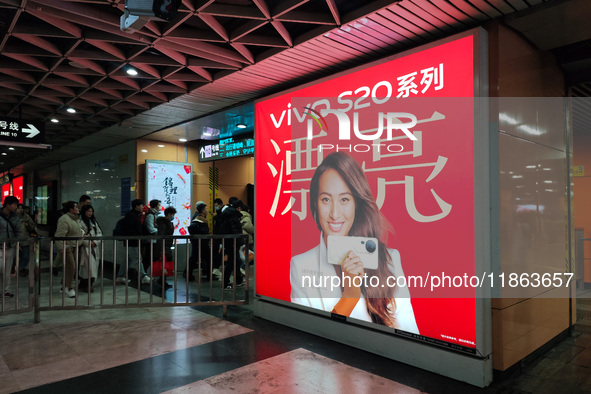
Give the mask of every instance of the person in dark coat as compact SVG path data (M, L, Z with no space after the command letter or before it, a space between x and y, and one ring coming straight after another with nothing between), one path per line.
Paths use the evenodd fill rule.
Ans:
M224 288L231 288L234 286L230 282L230 277L234 270L234 264L236 264L236 286L243 285L243 279L239 269L240 263L239 251L243 240L235 238L226 238L224 242L223 260L225 265L223 274ZM217 225L213 233L226 235L231 234L242 234L242 228L241 221L242 215L233 205L227 204L222 208L216 223ZM235 202L240 200L234 197L228 201Z
M131 204L132 209L125 216L122 224L124 236L141 236L142 234L143 225L141 221L141 216L143 211L144 205L143 201L139 199L134 199ZM129 268L135 268L139 267L141 275L141 284L149 284L151 280L149 276L146 273L140 257L139 248L140 240L128 240L128 262ZM126 278L126 264L121 264L117 275L116 282L120 284L125 284L130 281Z
M201 262L201 275L205 277L209 278L211 273L210 264L210 240L200 239L192 239L191 242L192 247L189 262L189 281L194 281L193 270L199 268L199 259ZM207 219L209 212L207 204L203 200L196 203L196 214L188 228L190 235L210 235ZM184 277L188 274L185 272Z

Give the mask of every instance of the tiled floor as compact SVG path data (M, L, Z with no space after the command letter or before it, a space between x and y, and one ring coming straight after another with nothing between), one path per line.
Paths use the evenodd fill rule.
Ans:
M36 393L331 393L591 393L591 327L585 319L591 315L591 304L583 301L578 304L580 318L574 334L518 371L495 382L488 388L481 389L299 331L254 317L250 307L229 307L227 318L222 318L222 307L132 308L104 310L64 311L43 312L39 324L30 323L0 327L0 393L23 392Z

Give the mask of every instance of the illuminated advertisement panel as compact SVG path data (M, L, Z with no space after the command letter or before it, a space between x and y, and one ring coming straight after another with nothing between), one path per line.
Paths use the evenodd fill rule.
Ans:
M18 176L20 177L15 177L13 180L13 195L18 198L19 202L23 203L23 176Z
M11 195L11 184L9 183L2 185L2 201L4 201L4 198L10 195Z
M475 271L474 139L474 37L469 36L292 90L257 102L255 135L256 147L256 289L257 295L344 320L469 353L476 353L476 308L474 287L451 280L474 277Z
M153 199L157 199L161 201L162 209L171 206L175 208L177 212L173 220L174 228L174 235L187 235L191 217L192 179L192 165L188 163L170 162L166 161L146 160L146 205ZM177 240L177 242L181 242L185 240Z

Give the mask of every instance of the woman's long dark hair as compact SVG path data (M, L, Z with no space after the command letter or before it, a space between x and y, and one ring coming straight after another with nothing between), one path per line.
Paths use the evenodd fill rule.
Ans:
M393 276L393 268L391 258L385 243L385 239L390 226L380 212L372 194L366 177L358 163L349 155L342 152L334 152L325 157L314 173L310 186L310 209L320 231L322 231L318 216L319 181L322 174L329 169L335 169L350 189L355 202L355 215L354 222L348 234L356 236L371 237L378 239L378 270L365 269L366 274L370 276L374 275L380 278L380 283L385 283L388 276ZM376 287L371 286L360 288L366 300L367 310L373 322L392 327L396 327L396 322L394 317L395 307L394 292L395 288L390 286Z
M89 231L93 225L98 227L98 223L95 216L94 215L94 209L91 204L87 204L82 207L80 217L83 222L87 227ZM89 210L89 209L93 209L93 214L90 218L85 215L85 212Z

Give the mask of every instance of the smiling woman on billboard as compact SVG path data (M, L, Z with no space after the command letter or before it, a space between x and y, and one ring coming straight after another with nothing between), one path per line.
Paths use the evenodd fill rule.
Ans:
M320 244L311 250L293 257L290 266L291 301L295 303L419 334L407 287L396 286L396 278L404 277L399 251L387 248L382 238L389 226L379 211L365 175L359 165L351 156L341 152L336 152L327 156L315 171L310 184L310 209L321 235Z

